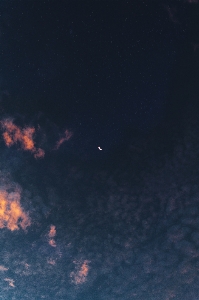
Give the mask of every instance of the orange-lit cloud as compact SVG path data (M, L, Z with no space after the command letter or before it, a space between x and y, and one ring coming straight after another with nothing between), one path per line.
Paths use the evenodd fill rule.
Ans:
M86 260L80 265L80 267L78 262L74 261L75 264L78 264L78 267L76 271L70 273L70 277L72 278L72 282L76 284L77 285L81 284L85 282L88 274L89 268L88 263L90 262Z
M49 233L48 234L49 239L50 237L49 241L49 245L53 247L56 247L56 243L54 239L53 238L55 237L56 233L56 227L53 225L51 225Z
M56 234L56 227L53 225L51 225L50 230L48 236L51 238L55 236Z
M17 230L19 230L19 228L26 230L27 227L31 225L31 222L29 216L25 213L21 207L20 203L21 193L20 195L20 190L16 189L14 192L8 193L8 192L4 190L0 190L0 228L6 228L12 231Z
M67 141L72 137L73 133L68 130L65 130L64 134L65 135L61 137L57 142L55 148L55 150L58 150L61 145L66 141Z
M56 243L54 239L50 239L49 241L49 245L53 247L56 247Z
M34 154L35 159L36 158L43 158L45 154L44 150L40 148L36 148L34 143L33 136L35 133L35 129L32 127L27 127L23 128L23 129L16 125L15 125L11 119L5 119L5 120L0 121L3 132L3 138L5 142L5 144L9 147L17 143L21 146L23 150L29 151Z

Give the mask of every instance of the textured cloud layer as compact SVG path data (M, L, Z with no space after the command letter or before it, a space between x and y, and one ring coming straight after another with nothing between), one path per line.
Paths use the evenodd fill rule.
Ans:
M29 169L25 178L33 184L28 190L32 196L30 210L36 210L39 214L44 204L49 209L49 213L39 219L35 218L31 228L19 243L16 233L24 231L11 231L12 238L0 255L2 280L0 286L2 291L9 291L13 297L19 297L22 292L25 299L34 294L32 298L69 299L76 299L85 297L89 299L141 299L146 300L197 299L199 292L198 284L199 256L198 248L199 244L199 222L198 217L199 189L198 185L199 173L198 168L195 162L199 154L199 143L198 132L199 126L196 121L188 128L185 136L176 146L172 155L163 157L148 168L140 169L130 162L121 173L121 168L116 168L114 173L72 167L66 170L62 168L62 176L58 176L59 182L55 181L60 171L55 161L47 173L43 168L41 176L46 179L41 191L46 190L46 195L38 199L34 196L38 182L31 177L33 170ZM7 242L7 236L2 235L2 241ZM9 243L15 243L15 249L11 247ZM34 237L30 243L30 235Z

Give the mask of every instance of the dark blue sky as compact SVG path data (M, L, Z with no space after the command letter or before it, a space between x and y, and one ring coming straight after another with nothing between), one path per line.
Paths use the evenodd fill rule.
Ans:
M186 119L186 104L179 90L190 83L186 80L179 81L182 76L190 75L189 66L182 66L187 64L194 52L192 43L196 42L193 37L191 41L189 30L190 22L183 14L190 4L185 3L177 10L162 2L132 1L124 1L121 6L121 1L68 1L67 3L58 1L20 1L16 3L11 1L7 4L2 2L1 41L1 81L3 113L19 115L32 120L40 113L60 128L68 127L75 132L73 141L74 145L73 152L77 151L78 155L92 155L97 158L99 154L96 146L101 146L105 152L124 142L131 143L130 139L135 132L137 136L148 135L169 126L170 131L170 122L181 118L181 113ZM175 14L176 21L171 15L171 11ZM128 139L127 132L131 132Z
M199 1L189 0L180 1L160 0L67 1L1 0L0 5L0 253L0 295L1 299L106 300L199 300L199 167L199 107L198 103L199 95Z

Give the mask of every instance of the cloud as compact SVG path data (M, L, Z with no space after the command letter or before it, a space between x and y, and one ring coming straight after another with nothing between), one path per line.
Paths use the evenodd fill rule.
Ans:
M50 230L48 236L51 238L55 236L56 234L56 227L53 225L51 225Z
M50 238L48 243L49 243L50 246L55 247L56 247L56 243L54 239L53 238L55 237L56 233L56 227L53 225L51 225L50 230L48 234L49 239Z
M12 231L21 229L26 230L27 227L31 225L31 222L29 217L27 213L24 212L20 204L21 193L19 189L16 188L15 190L9 193L6 190L0 189L0 228L6 228Z
M14 282L14 280L10 278L5 278L4 280L8 282L9 284L9 286L14 287L15 287Z
M35 158L43 158L45 154L44 150L40 148L36 148L34 142L33 137L35 133L35 128L33 127L29 127L21 128L18 126L14 124L12 119L5 119L1 121L0 122L3 132L2 136L7 147L13 146L14 144L18 144L23 150L32 152L33 153Z
M84 283L86 280L87 275L88 275L89 268L88 264L89 262L90 261L86 260L81 264L78 262L74 261L75 264L77 264L77 268L76 271L74 271L70 273L70 277L72 278L72 282L76 284L77 285Z
M1 243L6 245L2 257L2 266L0 270L2 275L10 272L18 274L16 284L7 278L6 287L22 286L29 296L33 293L33 284L38 286L36 297L41 297L42 289L40 288L55 279L57 290L49 283L49 290L53 299L70 299L72 294L74 298L81 298L83 293L87 293L92 285L99 298L106 298L108 293L112 293L114 298L126 295L130 299L150 298L168 299L190 293L194 290L198 291L197 282L198 255L197 248L199 244L198 223L198 170L196 162L199 154L197 131L199 127L194 122L182 145L177 145L172 157L161 160L157 167L154 161L149 169L140 172L135 169L135 177L131 165L125 168L125 172L118 168L118 175L111 175L105 171L97 172L91 176L79 167L68 170L65 176L59 176L59 182L57 186L51 175L50 170L54 172L56 164L46 172L46 168L41 171L36 163L35 173L40 172L42 177L48 179L41 183L43 188L48 190L46 201L41 197L36 198L38 181L32 176L33 166L25 165L26 174L21 173L25 179L24 188L28 189L27 194L23 192L23 197L30 212L33 224L31 234L23 235L21 243L18 243L19 232L11 235L13 240L7 241L6 229ZM22 208L21 195L21 189L17 186L11 189L11 184L4 183L4 175L0 179L0 206L4 211L0 219L4 227L12 231L25 227L20 224L26 214ZM13 218L11 205L15 201L21 216L17 214ZM49 206L52 212L50 216L41 212L43 205ZM71 189L67 198L59 196L59 191ZM87 209L82 211L82 197L84 193ZM20 297L20 291L14 288L16 295ZM103 194L98 186L106 187ZM101 235L101 227L108 229ZM14 220L14 227L9 224L10 220ZM33 237L35 246L29 244ZM175 286L171 286L170 282L176 282ZM131 289L132 283L136 288ZM136 187L139 180L140 187ZM10 268L8 272L4 266ZM46 219L42 223L41 218ZM59 224L59 228L53 224ZM99 287L99 277L101 281ZM175 277L176 272L179 276ZM78 191L75 195L78 186Z
M6 271L10 268L7 268L2 265L0 265L0 271Z
M50 239L49 241L49 245L53 247L56 247L56 243L54 239Z
M26 297L35 293L35 298L48 297L50 292L52 299L77 299L89 294L91 285L97 298L106 299L108 294L115 298L142 299L171 299L176 297L180 299L188 298L197 299L198 291L198 274L199 258L197 249L199 245L199 210L198 206L199 192L198 182L199 174L197 160L199 153L199 139L198 135L199 125L194 123L181 145L177 144L172 156L160 159L157 166L154 162L148 169L139 173L138 168L133 169L132 164L123 171L118 167L118 173L111 174L104 172L95 173L92 177L80 169L75 171L76 175L72 177L72 169L67 174L68 184L64 186L60 181L67 178L60 175L58 189L71 189L68 197L60 201L53 195L51 187L49 194L54 199L50 204L60 208L53 209L53 213L35 228L34 235L24 235L22 240L18 244L18 234L12 234L12 240L8 241L7 236L2 234L1 242L6 246L2 252L2 264L9 268L9 272L1 272L2 276L9 276L10 272L15 273L16 286L22 287L14 290L16 297L20 298L21 288ZM32 185L32 191L36 190L36 183L32 176L32 165L30 175L25 177ZM42 197L37 201L30 195L35 208L39 213L42 202ZM82 196L84 192L87 205L86 210L82 210ZM53 248L47 242L56 239L57 247ZM46 175L52 178L49 172L43 169L42 177ZM33 236L36 248L29 244ZM53 225L59 223L59 236L57 227ZM5 289L10 286L7 280ZM100 190L106 185L106 190Z
M55 150L58 150L61 145L66 141L67 141L72 137L73 133L71 131L67 130L65 130L64 135L61 137L60 138L57 142L55 148Z

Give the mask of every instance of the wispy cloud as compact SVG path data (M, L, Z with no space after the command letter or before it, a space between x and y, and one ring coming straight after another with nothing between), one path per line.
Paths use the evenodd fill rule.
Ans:
M12 119L5 119L1 121L0 122L3 133L2 135L5 143L8 147L12 146L15 144L19 145L22 149L26 151L30 151L34 156L36 158L43 158L45 154L44 150L40 148L35 147L35 143L33 138L35 133L35 128L33 127L29 127L21 128L18 126L14 124Z
M58 150L61 145L66 141L67 141L72 137L73 133L71 131L67 130L65 130L64 135L60 137L56 144L55 149L56 150Z

